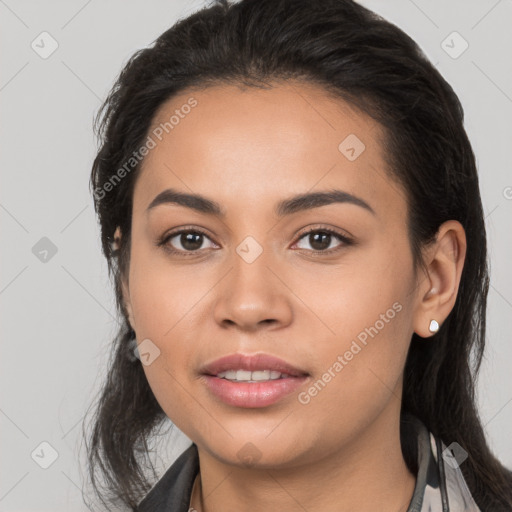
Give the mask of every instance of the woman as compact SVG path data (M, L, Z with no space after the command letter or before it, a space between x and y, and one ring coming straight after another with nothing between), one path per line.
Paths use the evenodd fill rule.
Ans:
M106 505L143 511L287 510L330 511L512 511L512 475L489 450L475 402L475 379L484 349L486 299L488 287L485 228L474 156L463 126L463 110L454 92L406 33L350 0L245 0L232 4L223 0L180 21L127 63L104 105L100 128L101 146L93 166L91 182L101 228L102 244L115 284L117 301L123 322L115 342L111 368L97 408L88 449L92 481ZM144 472L149 453L148 442L168 418L194 442L152 488ZM100 492L96 471L101 470L107 489Z

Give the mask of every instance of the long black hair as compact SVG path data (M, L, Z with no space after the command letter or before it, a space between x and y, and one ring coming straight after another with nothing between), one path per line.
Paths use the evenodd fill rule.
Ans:
M150 389L142 367L130 357L133 334L122 299L121 280L129 266L133 187L141 162L133 157L145 143L156 109L178 92L222 84L268 87L280 81L294 79L314 83L372 117L385 128L384 146L392 180L399 182L407 193L409 237L415 264L422 265L421 249L434 239L440 225L451 218L460 222L466 231L467 253L455 306L438 332L427 342L413 334L404 372L402 412L413 414L448 445L455 440L469 454L461 469L478 506L484 511L512 508L512 475L490 451L476 405L475 384L485 346L486 304L489 283L485 226L474 154L463 125L463 110L455 93L410 37L394 25L351 0L243 0L237 3L219 0L173 25L149 47L137 52L128 60L96 118L100 147L93 164L90 182L101 230L102 247L116 291L117 304L122 324L113 342L108 376L94 409L92 429L86 442L90 475L95 490L104 504L116 501L133 510L152 485L144 471L148 461L148 442L167 418ZM415 465L401 429L403 455L411 471ZM113 248L113 235L119 225L122 235L120 247Z

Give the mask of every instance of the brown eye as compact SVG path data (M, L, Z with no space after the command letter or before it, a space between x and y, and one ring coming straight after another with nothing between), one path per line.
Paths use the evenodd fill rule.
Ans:
M308 236L308 241L313 249L322 251L323 250L329 249L333 237L330 233L322 232L317 232L315 233L310 233Z
M310 248L298 246L299 249L306 249L312 252L327 253L335 252L344 246L351 245L352 241L347 237L339 233L329 229L319 229L317 228L304 233L300 238L298 243L303 240L310 245ZM337 239L338 244L333 246L336 242Z
M186 233L182 233L172 238L178 238L179 242L184 249L188 251L194 251L200 249L203 244L204 235L200 233L192 232L188 232Z
M211 243L210 247L204 245L206 241L210 240L205 233L197 230L185 229L165 235L158 243L157 246L164 246L166 250L167 250L174 254L193 255L193 253L198 252L203 249L215 247L215 244Z

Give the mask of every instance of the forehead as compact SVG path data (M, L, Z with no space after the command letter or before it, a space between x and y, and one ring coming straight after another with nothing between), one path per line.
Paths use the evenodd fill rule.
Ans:
M148 205L156 194L169 187L200 193L206 196L214 195L218 202L227 204L241 200L245 206L261 206L262 201L276 201L285 195L335 187L379 201L400 200L403 193L388 175L382 141L383 129L376 121L339 99L331 97L321 86L296 82L277 83L267 89L229 85L217 85L202 90L192 89L184 91L163 103L155 115L148 133L156 143L145 158L135 187L134 208L139 209Z

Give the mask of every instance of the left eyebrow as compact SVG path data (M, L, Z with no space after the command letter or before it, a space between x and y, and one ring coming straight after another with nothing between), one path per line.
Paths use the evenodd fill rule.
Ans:
M363 208L376 215L374 209L366 202L362 199L358 197L341 190L334 189L329 191L309 193L298 195L282 201L277 204L275 211L278 217L292 214L296 212L319 207L335 203L349 203Z
M315 208L335 203L346 203L355 205L363 208L375 215L376 214L372 207L362 199L347 192L335 189L328 191L300 194L279 202L274 209L275 214L280 217ZM174 189L166 189L155 197L147 208L146 213L159 205L166 204L174 204L183 206L194 210L198 212L223 218L226 218L226 212L218 203L199 194L192 194L180 192Z

